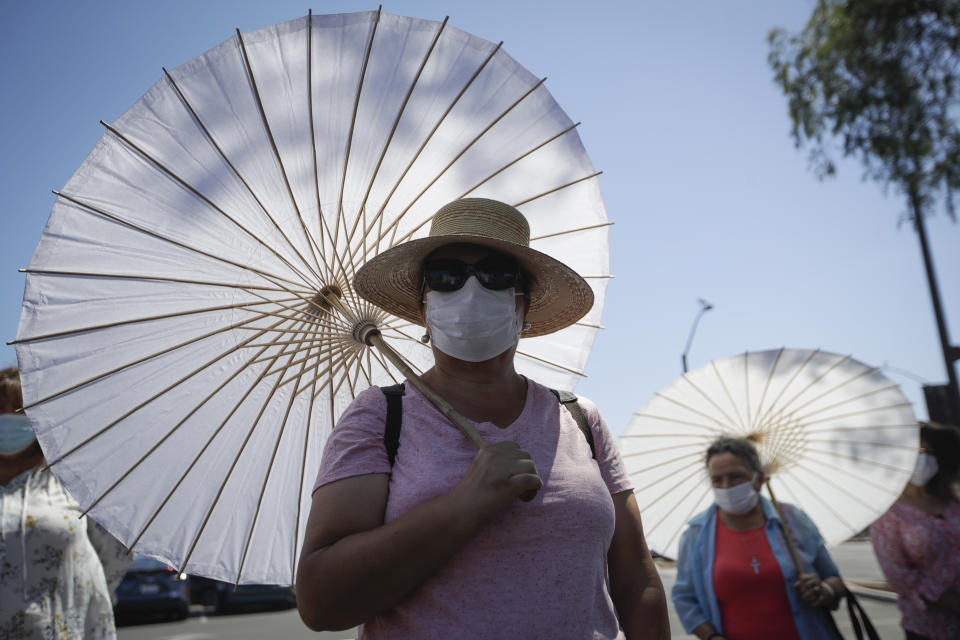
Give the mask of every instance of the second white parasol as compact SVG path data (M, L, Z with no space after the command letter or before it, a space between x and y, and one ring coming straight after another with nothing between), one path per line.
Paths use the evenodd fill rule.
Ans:
M828 545L837 544L861 531L895 502L912 473L919 446L919 430L911 405L897 385L876 369L847 356L816 350L783 349L740 354L710 363L688 373L655 394L634 416L619 442L645 522L645 533L651 549L667 557L676 558L679 538L691 517L714 502L705 467L705 453L711 442L719 436L749 437L755 444L777 499L798 505L813 519Z

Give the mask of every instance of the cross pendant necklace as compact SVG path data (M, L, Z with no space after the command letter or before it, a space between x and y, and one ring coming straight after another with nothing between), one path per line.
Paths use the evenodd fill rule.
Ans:
M750 566L752 567L755 575L759 575L759 570L760 564L755 554L745 540L744 535L741 531L735 531L737 534L737 538L743 547L751 556Z

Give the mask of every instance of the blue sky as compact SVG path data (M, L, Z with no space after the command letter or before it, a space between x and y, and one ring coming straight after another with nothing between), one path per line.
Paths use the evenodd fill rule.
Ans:
M642 2L546 3L517 1L449 2L425 1L385 3L384 11L433 19L450 15L451 24L492 41L504 40L506 50L535 74L548 77L547 86L574 121L595 165L604 172L600 182L611 221L612 282L608 290L604 324L577 392L595 400L618 435L651 394L681 374L680 355L701 296L717 307L702 319L689 356L691 367L741 352L779 347L818 348L843 353L887 370L925 417L920 382L946 380L916 236L908 225L897 226L905 207L898 194L861 181L862 168L855 162L841 163L839 178L820 183L807 169L806 153L793 148L785 105L767 64L766 32L775 25L798 30L809 14L812 2ZM160 77L162 67L173 68L232 36L235 28L245 31L305 15L308 5L277 0L126 2L0 2L0 54L5 63L2 104L0 242L0 335L7 341L15 336L24 278L16 269L27 266L53 203L52 191L67 181L103 132L98 120L113 121ZM960 228L941 211L928 224L950 331L956 344L960 339ZM376 9L376 5L329 0L312 7L316 14ZM0 366L16 363L14 348L0 346Z

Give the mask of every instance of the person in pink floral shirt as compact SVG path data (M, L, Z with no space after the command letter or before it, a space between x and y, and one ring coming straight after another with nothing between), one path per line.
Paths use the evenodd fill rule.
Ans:
M921 450L913 476L897 502L871 526L871 534L874 550L886 579L898 594L898 604L902 614L902 624L908 640L955 640L960 637L960 507L955 486L960 470L960 432L955 428L926 423L921 430Z

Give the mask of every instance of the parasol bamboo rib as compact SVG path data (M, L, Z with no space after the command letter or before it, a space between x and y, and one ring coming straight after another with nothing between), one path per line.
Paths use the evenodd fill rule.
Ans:
M605 329L605 326L597 324L584 322L577 322L573 325L577 326L589 328L594 329L601 330Z
M662 523L668 521L670 515L672 515L689 496L695 492L698 488L702 490L702 484L696 481L679 500L676 500L663 516L657 519L650 528L646 530L645 535L648 536L654 532ZM689 510L684 520L686 523L700 507L701 499L693 503L693 507ZM678 528L677 530L664 546L664 548L669 547L675 537L681 532L682 528ZM688 476L688 479L693 476Z
M694 502L693 505L684 518L685 522L690 520L697 511L703 509L703 497L698 501ZM668 540L667 544L665 548L670 546L673 542L681 533L681 529L677 528ZM695 491L697 487L695 484L688 492L685 497L687 497ZM677 504L667 513L672 513L679 506L680 502L675 503ZM655 526L664 520L661 520L653 526Z
M700 442L708 442L709 438L701 434L686 434L682 433L670 434L668 436L658 433L635 434L625 433L621 438L667 438L671 439L678 438L695 438ZM647 415L645 414L636 414L633 415Z
M890 495L899 496L900 491L893 491L887 486L872 481L865 477L856 474L843 467L836 465L814 458L808 458L804 468L809 468L809 463L815 463L827 468L832 471L841 473L860 482L863 482ZM815 472L818 476L823 477L822 474Z
M749 424L744 422L743 417L740 413L736 403L731 394L716 365L715 361L711 361L710 365L714 372L726 396L733 408L737 418L740 427L743 432L746 432Z
M28 409L58 397L69 392L135 365L195 343L218 334L227 332L237 328L242 324L246 324L262 318L263 314L254 313L256 317L250 318L242 322L217 329L210 332L157 352L93 377L87 379L72 386L40 399L24 406L24 409Z
M793 382L820 351L819 349L816 350L812 351L805 361L798 367L796 369L791 377L784 386L782 386L778 394L774 399L772 403L757 421L764 422L769 414L789 387L791 386ZM779 362L779 354L777 359ZM781 353L784 351L781 348Z
M244 232L274 254L287 265L309 285L309 279L264 242L255 234L250 231L203 194L170 169L153 157L123 134L106 122L101 121L102 125L111 133L135 151L143 158L151 163L186 190L193 194ZM264 208L264 213L300 260L318 281L320 277L313 269L271 215Z
M630 475L644 473L660 467L666 465L681 461L695 456L702 458L702 454L699 450L694 452L668 459L651 466L635 470ZM676 447L669 447L656 450L659 451L663 451L668 449L681 448L689 448L690 445L680 445ZM633 457L644 454L628 454L621 457L625 458ZM699 446L699 443L693 446Z
M397 378L389 368L388 364L380 354L373 350L367 351L373 356L389 375L393 383L396 384L401 380ZM417 378L424 373L417 368L416 368Z
M326 351L328 365L318 375L318 377L328 376L332 379L335 375L340 362L349 357L349 353L350 349L344 345L344 342L340 342ZM306 387L294 391L298 395L304 391ZM284 386L292 380L287 380L279 386ZM314 379L309 382L307 386L317 381ZM322 385L319 390L322 392L326 385Z
M781 347L768 374L766 382L758 404L757 411L754 417L755 422L750 425L751 430L754 430L760 421L760 417L763 413L763 404L764 402L775 372L780 361L781 357L784 352L785 348Z
M204 135L206 139L216 151L222 160L230 169L235 177L240 181L257 204L260 209L280 232L287 244L297 253L295 248L279 227L253 189L239 171L216 141L207 127L170 73L163 67L164 76L173 88L180 101ZM298 271L289 261L271 246L262 242L259 237L242 227L247 234L253 237L284 263L293 270ZM306 265L302 256L298 255Z
M636 412L632 415L649 418L666 422L676 423L703 429L715 433L725 433L719 428L683 420L639 412ZM625 435L622 437L661 437L660 434L637 434L635 435ZM707 437L699 434L693 435L682 434L688 437L695 437L704 439ZM681 434L671 434L671 437L675 437Z
M10 341L8 344L18 344L61 337L144 322L160 320L225 310L251 311L249 307L272 304L273 300L264 298L259 302L248 302L189 310L136 318L60 331L46 334L40 334ZM283 303L302 299L297 297L295 298L282 299Z
M481 138L527 97L543 84L545 77L532 86L461 149L448 164L444 166L436 176L431 180L427 184L397 216L383 233L389 232L396 227L406 214L423 195ZM403 242L427 222L425 221L399 239L398 243ZM382 240L381 236L376 242L377 245Z
M319 373L302 388L293 390L295 394L299 395L312 386L316 389L316 383L319 378L327 378L325 383L318 388L310 401L315 401L318 396L329 385L331 389L331 396L335 394L333 382L341 362L346 359L350 355L345 347L342 345L327 351L326 358L327 365L321 372L318 367ZM285 381L281 386L286 385Z
M822 412L837 408L849 403L860 400L877 394L899 389L897 384L893 384L886 387L882 387L856 396L852 396L846 399L824 407L822 407L811 412L795 418L797 421L804 422L810 417ZM799 407L792 412L793 414L798 411L803 407Z
M88 506L84 510L82 516L94 508L99 502L111 492L170 437L212 398L249 366L253 362L249 361L242 366L238 367L236 371L196 405L173 427L115 481ZM267 350L266 346L261 350Z
M695 476L700 470L699 468L683 478L676 484L672 486L658 496L651 502L646 504L643 508L648 508L670 493L679 486ZM664 479L662 478L658 478L653 482L634 490L635 493L645 491ZM692 463L671 472L670 476L675 475L695 465Z
M785 473L791 475L795 483L802 487L813 496L829 511L833 514L835 518L845 526L852 534L857 532L855 527L845 518L843 514L834 509L832 505L822 497L821 493L815 491L800 477L791 469L787 469ZM832 481L825 476L820 476L818 473L818 478L848 496L868 511L872 506L847 490L840 484ZM809 470L809 467L800 467L805 469ZM784 486L789 486L786 482Z
M831 372L853 358L848 355L839 359L821 374L812 380L781 407L776 410L781 415L786 414L788 408L802 396L808 390L827 376Z
M142 280L169 282L182 284L217 287L246 290L263 290L281 293L294 293L285 289L254 285L244 285L198 280L193 280L152 275L135 275L127 274L86 272L48 269L36 269L29 268L19 270L24 273L46 276L63 276L93 278Z
M455 199L461 199L466 197L471 193L490 180L518 162L562 136L578 127L581 123L577 122L533 147L513 160L509 162L489 175L460 195Z
M282 178L292 205L296 212L298 221L317 270L323 271L316 251L317 247L314 239L307 229L302 213L294 195L284 163L279 151L262 103L255 75L252 69L241 32L236 28L236 36L252 91L261 118L261 122L267 135L275 158L279 166ZM322 276L311 268L318 280L322 280Z
M660 392L655 392L653 395L669 402L684 409L716 423L722 430L725 428L732 428L734 425L733 421L729 421L728 423L724 423L710 415L688 406ZM728 416L725 417L729 420ZM723 413L721 408L721 413Z
M909 429L914 430L918 427L916 423L907 423L903 424L881 425L854 426L852 427L844 427L843 431L875 430L880 429ZM830 428L826 429L806 429L805 433L809 434L818 433L833 433L837 432L837 428Z
M307 403L307 415L305 425L299 476L299 480L297 496L297 516L295 521L294 534L294 544L292 548L291 569L290 585L296 584L297 556L297 551L300 547L300 525L302 514L303 489L306 473L307 452L309 451L310 437L311 427L313 423L312 417L314 405L311 397L311 401ZM318 356L315 366L315 371L318 371L321 360ZM313 387L316 387L315 382Z
M159 234L120 218L81 200L74 196L54 191L56 195L77 205L90 213L99 215L148 236L222 263L259 275L280 286L276 281L281 281L293 286L300 286L300 284L274 274L254 268L250 266L202 250ZM309 286L309 282L304 279L304 283ZM288 290L289 294L294 292Z
M736 423L726 411L721 407L693 381L686 372L680 377L703 397L721 414L726 421L726 425L713 417L698 411L660 393L654 394L670 401L677 405L694 412L715 422L722 427L726 426L733 428Z
M343 205L345 188L350 157L358 110L368 64L381 15L381 8L378 8L376 18L373 23L367 44L360 74L349 130L339 193L337 217L334 227L335 234L332 241L335 248L339 234L339 224L343 214Z
M131 548L136 546L142 536L149 528L170 499L174 494L216 437L222 430L249 395L256 388L260 381L259 377L249 387L239 401L227 415L197 454L174 485L165 498L155 510L151 517L138 534L130 546Z
M878 371L878 369L872 367L865 369L856 375L845 381L840 383L833 387L812 398L801 405L791 410L793 414L797 413L814 402L826 396L864 376ZM892 385L892 387L896 387L896 385Z
M549 190L540 193L536 195L516 203L512 206L519 209L523 205L556 192L574 185L596 177L602 174L602 171L597 171L589 175L582 177Z
M903 402L879 407L874 407L865 410L836 415L809 421L806 423L807 425L820 423L839 418L844 418L871 413L883 410L912 406L912 403L908 402Z
M449 19L447 15L440 25L429 47L418 68L403 100L378 159L374 167L359 206L360 210L365 210L370 194L388 150L411 97L422 75L423 70L434 51L437 43ZM356 216L353 226L346 240L345 245L351 246L360 218ZM371 226L382 218L383 209L380 210L371 222ZM365 223L363 238L368 235L369 229ZM365 246L362 255L365 261L367 254Z
M217 356L192 372L127 412L106 426L87 438L53 461L48 463L45 468L49 468L60 462L77 450L91 441L95 439L120 422L149 404L166 393L224 357L238 350L246 341L244 341ZM257 338L270 329L264 329L261 334L248 338L247 341ZM278 326L283 320L277 322Z
M277 454L296 396L291 394L282 420L280 424L280 427L260 490L254 515L247 535L247 539L241 559L235 584L239 584L242 574L243 569L259 516L263 501L263 497L273 469ZM306 367L304 365L297 376L297 384L302 377ZM298 493L298 503L300 496Z
M218 490L208 509L201 525L194 537L181 568L181 574L189 564L189 560L205 530L207 523L235 469L237 464L254 432L277 390L278 385L274 384L247 433ZM263 371L253 385L258 386L263 379ZM293 354L278 353L278 359L284 355L291 355Z
M813 447L806 447L807 452L820 453L853 461L859 460L857 457L844 454L838 452L821 449ZM873 459L870 464L906 474L912 473L913 469L906 469L892 465L887 464Z
M299 340L282 341L273 343L258 343L246 345L245 348L257 348L263 346L283 346L295 344L300 345L309 344L311 349L316 345L329 345L340 340L340 338L334 337L318 337L306 338Z
M542 363L581 377L585 378L588 376L584 372L576 370L540 357L524 352L517 350L516 354Z
M597 224L546 234L530 238L531 244L532 242L548 238L590 230L612 226L614 222L606 222Z
M868 503L855 494L850 491L841 483L833 481L825 474L818 473L805 464L799 463L795 467L804 469L812 473L815 477L841 492L849 497L868 511L872 509L872 505ZM834 512L831 506L821 498L820 493L813 491L791 468L786 468L783 473L793 476L799 485L803 487L812 494L816 494L819 500L832 512L836 515L837 519L844 523L852 533L856 533L855 528L844 520L841 514Z
M745 405L746 420L744 425L745 429L750 430L753 424L751 419L750 410L749 383L749 371L748 367L749 363L749 357L748 352L744 352L744 383Z
M315 197L315 202L318 218L321 223L320 244L321 253L326 271L325 276L333 280L333 275L331 267L326 260L326 244L323 230L326 225L322 225L323 217L323 209L320 198L318 161L317 157L315 127L313 113L312 36L312 9L308 9L307 22L307 95L308 121L310 130L311 154L313 165L313 182ZM331 251L335 252L335 248L331 246ZM298 511L300 506L298 502Z
M697 466L694 470L668 489L663 493L657 496L654 500L643 505L641 509L646 511L663 498L697 477L702 471L702 466L698 464L696 465L689 465L676 473L692 466ZM674 501L667 511L667 515L673 512L681 503L683 499ZM694 484L683 497L688 496L701 484L701 480L695 480ZM654 524L650 531L655 530L659 523L668 519L664 517ZM645 490L650 487L649 486L635 491L636 492Z
M503 44L501 41L492 50L462 88L437 121L420 145L405 168L401 173L388 193L376 215L380 218L401 183L435 133L458 102ZM385 236L385 232L381 229L375 245L379 244Z

